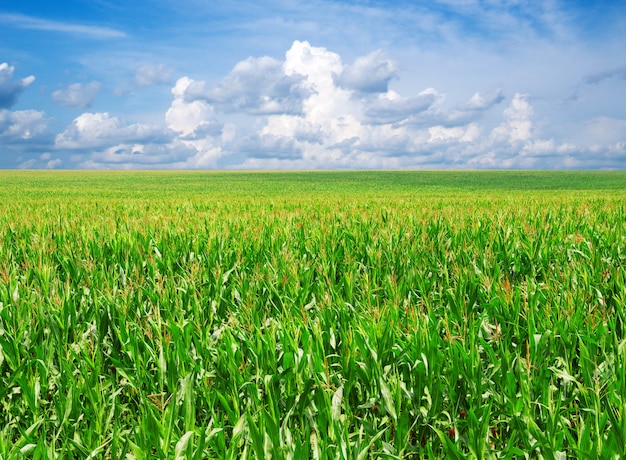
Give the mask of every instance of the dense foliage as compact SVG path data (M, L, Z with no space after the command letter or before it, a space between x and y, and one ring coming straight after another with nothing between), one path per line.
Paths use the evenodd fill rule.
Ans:
M0 188L0 458L153 458L375 458L501 457L590 458L623 456L626 443L626 201L626 176L621 173L85 173L4 173Z

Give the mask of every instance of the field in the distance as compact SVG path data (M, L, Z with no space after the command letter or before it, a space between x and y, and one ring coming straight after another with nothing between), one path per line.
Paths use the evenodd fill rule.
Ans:
M49 172L0 172L0 458L399 458L484 457L605 458L626 455L626 173L620 172Z

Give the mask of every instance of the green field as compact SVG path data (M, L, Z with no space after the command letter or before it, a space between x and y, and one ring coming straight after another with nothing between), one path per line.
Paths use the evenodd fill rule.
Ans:
M0 173L0 458L355 458L609 458L626 456L626 172L6 172Z

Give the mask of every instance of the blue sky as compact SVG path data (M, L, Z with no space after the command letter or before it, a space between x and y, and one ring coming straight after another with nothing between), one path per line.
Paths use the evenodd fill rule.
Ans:
M493 0L379 1L270 0L255 2L209 2L198 0L162 0L125 2L114 0L67 0L61 3L27 0L0 6L0 168L125 169L284 169L389 168L468 169L501 168L626 169L626 1Z

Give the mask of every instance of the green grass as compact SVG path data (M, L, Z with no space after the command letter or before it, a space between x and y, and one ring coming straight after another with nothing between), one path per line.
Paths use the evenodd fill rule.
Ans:
M536 458L605 458L626 455L626 355L624 330L626 291L626 174L610 172L409 172L203 173L1 172L0 185L0 458L349 458Z
M225 199L259 197L267 199L282 199L311 197L315 199L342 196L362 198L380 198L391 192L396 197L441 196L449 194L487 192L514 193L525 191L537 193L544 192L556 192L561 193L599 191L625 191L626 172L574 171L549 172L545 171L423 171L418 173L409 171L368 171L282 172L147 172L105 171L57 172L53 174L43 171L5 171L1 173L0 197L8 199L15 198L17 192L20 198L130 198L171 198L175 200L203 195L207 198Z

